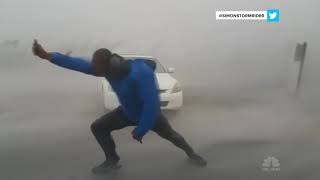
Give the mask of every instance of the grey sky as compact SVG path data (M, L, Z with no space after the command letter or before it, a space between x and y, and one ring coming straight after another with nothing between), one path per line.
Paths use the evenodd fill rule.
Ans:
M176 77L187 79L181 81L186 84L190 82L198 84L224 88L283 85L286 79L287 63L292 60L296 42L307 41L309 45L307 59L313 65L305 67L313 71L315 58L319 56L317 49L319 45L319 30L317 8L319 4L316 0L303 1L297 0L283 1L233 0L190 0L186 1L168 0L139 0L134 2L126 0L71 0L67 1L59 0L55 1L41 0L20 1L16 0L0 0L0 21L1 27L0 40L15 39L21 39L27 46L36 37L51 50L69 49L80 50L78 54L90 55L94 49L103 46L110 48L116 52L155 55L167 66L173 66L177 69ZM219 22L215 20L215 10L264 10L277 7L281 12L281 22L273 24L253 21L225 21ZM81 52L81 45L89 48L89 52Z

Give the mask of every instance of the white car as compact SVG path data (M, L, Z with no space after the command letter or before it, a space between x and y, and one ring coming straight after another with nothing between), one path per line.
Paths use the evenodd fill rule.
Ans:
M123 57L128 60L131 59L133 60L138 58L141 59L152 60L156 63L156 67L155 71L157 80L158 81L160 101L161 101L161 109L164 109L177 110L182 106L183 102L183 95L179 82L169 74L174 72L174 68L168 68L167 70L160 64L158 60L153 57L149 56L126 55L120 55ZM104 104L106 109L111 110L119 106L119 103L117 97L115 93L112 89L108 82L104 77L102 80L102 88L104 99Z

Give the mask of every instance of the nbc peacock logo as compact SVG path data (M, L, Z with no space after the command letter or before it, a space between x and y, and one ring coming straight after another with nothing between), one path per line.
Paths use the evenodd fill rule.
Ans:
M280 171L280 163L278 159L276 157L272 156L269 156L263 160L262 166L262 170L265 171Z

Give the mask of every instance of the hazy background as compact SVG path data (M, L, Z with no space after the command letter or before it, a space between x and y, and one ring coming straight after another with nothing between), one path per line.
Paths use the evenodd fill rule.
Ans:
M1 10L0 15L1 29L0 40L21 40L25 48L29 45L33 38L37 38L51 50L70 49L79 50L81 54L90 55L95 48L103 46L122 53L131 53L148 54L156 56L166 65L175 67L178 73L186 70L198 73L180 73L176 76L186 77L185 83L191 82L201 85L210 85L214 87L224 87L228 88L253 86L252 85L268 86L276 84L284 84L285 74L288 61L292 60L293 53L296 42L307 41L309 45L308 50L308 62L315 62L317 55L317 47L319 27L316 23L319 17L317 10L318 4L316 0L303 1L297 0L292 0L284 2L274 1L243 0L237 1L226 0L222 1L218 0L203 1L195 0L185 1L159 0L140 0L132 2L121 0L112 1L108 0L96 0L92 1L80 0L57 1L37 0L22 1L10 0L0 0L0 6ZM264 22L248 21L215 21L215 10L263 10L278 7L281 11L281 22L272 24ZM81 49L89 49L83 53Z
M170 0L138 0L133 2L126 0L71 0L65 1L31 0L27 1L9 0L0 0L0 143L0 177L8 179L32 179L41 177L47 179L91 179L90 168L102 158L101 152L97 146L89 130L90 123L105 112L102 106L101 86L99 79L74 72L64 70L32 56L31 51L31 43L35 37L50 51L66 52L72 50L75 55L90 57L94 50L101 47L106 47L117 53L151 55L156 57L167 67L173 66L176 70L175 77L181 82L184 92L185 104L179 113L168 114L171 122L210 162L207 170L201 171L180 167L179 160L183 157L181 153L153 135L146 137L146 144L142 148L130 139L129 130L114 134L127 167L119 179L136 175L147 178L141 175L147 167L150 178L161 171L176 180L176 172L190 173L179 178L207 177L211 179L215 177L226 178L236 177L269 178L261 173L261 163L266 156L274 155L281 159L281 174L273 174L274 178L304 178L308 175L311 180L319 176L314 169L319 166L320 161L317 155L319 151L318 140L319 133L320 87L318 80L320 67L319 34L319 2L315 0L266 1L250 0L190 0L186 1ZM269 23L262 21L215 21L215 10L264 10L273 8L280 9L280 23ZM296 43L306 41L308 44L301 92L298 97L288 96L287 83L289 66L293 59ZM150 169L148 160L158 162ZM18 46L13 48L13 40L18 40Z

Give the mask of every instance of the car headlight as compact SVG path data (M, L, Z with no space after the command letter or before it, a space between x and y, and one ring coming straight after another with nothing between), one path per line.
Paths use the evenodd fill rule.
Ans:
M179 83L176 83L173 88L171 93L176 93L181 91L181 87Z

